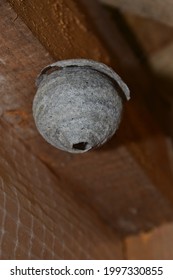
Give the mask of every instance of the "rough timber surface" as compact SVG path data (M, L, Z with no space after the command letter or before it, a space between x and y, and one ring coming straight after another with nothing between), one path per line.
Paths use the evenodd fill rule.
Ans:
M15 9L32 31L33 33L37 35L42 44L46 46L49 50L53 56L57 57L58 60L65 58L79 58L77 57L87 58L87 57L102 61L109 62L109 57L106 50L102 45L98 38L92 31L90 23L88 22L86 14L81 12L79 1L69 0L41 0L43 1L37 0L25 1L15 0L11 0L10 3Z
M43 66L52 62L53 60L27 28L10 8L5 1L1 1L0 17L2 29L2 46L0 50L1 66L1 116L6 128L6 134L13 132L14 138L20 139L20 143L26 146L30 153L43 163L50 171L46 174L53 173L60 182L60 190L70 194L76 204L86 205L97 218L114 229L114 234L126 235L150 229L173 219L172 196L172 172L165 135L160 130L142 106L134 98L126 107L123 121L120 129L115 137L101 149L82 155L72 155L55 149L46 143L37 132L32 118L32 101L36 90L35 85L35 78ZM140 66L130 54L123 40L119 40L124 44L117 44L117 57L125 48L129 54L130 59L124 58L121 63L126 71L128 67L128 81L134 90L133 97L138 90L149 89L149 85L145 85L146 78L139 80L134 79L134 74L140 72ZM97 52L94 47L86 57L101 59L105 62L111 60L109 54L98 39ZM82 45L84 49L76 49L72 46L74 57L87 54L88 47L83 40ZM56 57L63 58L70 58L69 49L64 47L64 55L57 49ZM22 2L16 1L10 1L18 12L21 15L23 10ZM20 172L20 168L14 176L14 182ZM56 38L57 42L61 42L62 36ZM38 27L35 23L35 35ZM70 12L74 10L71 6ZM120 33L118 38L122 39ZM82 212L80 218L84 217ZM99 227L99 231L104 230ZM52 203L50 199L48 204Z
M123 259L121 244L116 235L99 217L100 216L81 201L76 201L74 194L66 189L66 184L59 175L59 171L52 172L51 167L41 161L32 143L37 133L33 121L31 108L32 104L33 94L35 90L35 78L39 70L46 64L53 60L50 56L21 21L20 19L16 19L16 15L5 1L1 1L0 8L1 43L0 60L0 94L1 98L0 143L0 259L98 259L102 258L109 259Z
M173 239L173 225L171 222L170 224L166 224L159 227L151 231L146 233L142 233L138 235L127 238L125 244L126 242L126 255L127 259L138 260L172 260L173 258L173 251L172 247Z
M9 125L1 120L0 125L0 131L1 139L0 152L1 156L0 165L1 174L0 175L0 259L103 259L107 259L122 258L121 245L116 236L97 216L93 211L81 203L76 203L72 194L66 193L65 186L58 177L53 174L37 157L32 154L11 130Z

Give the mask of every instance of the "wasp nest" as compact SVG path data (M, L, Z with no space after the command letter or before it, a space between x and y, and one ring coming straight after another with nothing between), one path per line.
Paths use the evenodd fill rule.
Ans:
M88 151L101 145L111 138L119 126L122 114L123 104L123 98L130 99L129 89L117 74L110 68L104 64L90 60L82 59L69 60L59 61L48 66L43 69L37 80L38 89L33 102L33 113L36 125L38 130L45 140L57 148L73 153L82 153Z

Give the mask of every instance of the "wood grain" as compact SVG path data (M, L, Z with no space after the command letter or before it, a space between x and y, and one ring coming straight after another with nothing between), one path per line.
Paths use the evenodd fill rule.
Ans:
M60 170L53 171L47 160L40 160L42 151L47 147L36 131L32 115L32 102L35 91L35 78L42 67L46 64L50 63L52 59L49 54L28 29L23 22L19 19L6 1L1 1L0 8L1 42L2 46L0 56L0 94L1 98L0 145L0 232L0 259L95 259L104 258L106 259L123 258L121 242L116 233L111 230L93 210L80 200L76 199L74 194L66 184L60 174ZM43 146L37 155L35 137L41 140ZM64 154L57 160L63 167L63 160ZM48 157L49 149L45 153ZM65 160L69 159L67 154Z
M173 219L172 200L172 173L166 137L152 119L145 109L135 98L126 106L123 122L117 135L103 148L84 155L71 155L57 150L45 143L36 130L32 116L32 102L36 89L34 84L36 75L44 65L49 64L53 60L48 53L16 15L9 7L5 1L1 1L0 18L2 28L1 41L3 46L0 50L1 66L1 115L4 125L2 129L3 141L1 146L3 155L1 165L4 169L3 175L6 197L10 200L7 208L2 207L1 219L6 208L6 214L19 213L24 213L27 206L27 218L21 218L18 229L22 230L24 222L32 219L32 211L38 212L37 216L40 223L34 222L38 239L34 239L30 257L35 258L67 258L123 258L121 244L117 238L118 234L122 236L151 229L157 225L158 227ZM145 92L152 89L147 75L143 75L144 71L128 46L118 32L115 56L117 65L129 82L134 96L140 91ZM31 224L27 224L28 237L23 232L19 240L16 227L18 219L15 218L14 228L16 234L12 236L11 219L5 228L7 236L2 246L4 254L2 258L10 258L10 253L17 258L28 258L28 254L22 252L24 240L29 241L32 236ZM13 211L12 207L16 204L16 199L14 192L10 197L8 182L5 178L11 173L11 184L17 183L14 188L20 200L20 209ZM46 254L48 240L55 236L57 236L55 249L49 250ZM126 50L127 56L122 59L120 55ZM26 197L19 196L19 192L26 192ZM52 214L54 220L51 225L49 220ZM87 46L83 43L84 52L87 52ZM52 230L50 238L48 235L50 226ZM92 57L96 59L99 57L93 53ZM17 242L17 249L14 253L14 246ZM68 227L71 220L72 230ZM67 58L69 49L63 58ZM107 51L105 58L111 54ZM56 57L62 54L57 51ZM55 40L61 41L61 36ZM29 168L28 176L25 174ZM77 246L74 239L78 240ZM15 163L17 168L13 170ZM65 196L66 200L60 200ZM41 251L40 247L46 248ZM34 181L35 176L38 181ZM2 196L2 206L4 201ZM114 227L114 231L109 229ZM37 189L37 183L40 189Z
M1 54L4 60L8 59L10 63L3 68L3 75L13 81L10 89L6 84L3 99L4 108L3 119L11 125L18 135L30 148L62 181L68 191L73 192L76 200L89 205L107 224L116 229L116 232L122 235L149 229L156 225L172 220L172 181L172 173L167 144L165 137L134 95L138 96L140 91L144 93L152 90L152 83L122 36L115 25L115 34L119 43L115 45L113 56L118 68L127 80L133 93L132 101L128 104L125 110L124 120L118 133L104 148L82 155L72 155L56 150L45 142L38 134L33 123L31 108L33 96L35 92L34 81L39 69L44 64L49 63L51 59L46 56L42 48L40 53L39 45L28 30L17 19L15 23L15 33L10 20L6 25L10 27L2 33L6 36L5 44L7 49L12 43L13 49L8 56ZM38 20L34 12L32 20L28 21L30 14L30 7L31 3L25 2L24 6L17 1L10 1L18 12L23 17L30 27L34 28L34 33L41 36L49 24L43 24L41 34L38 28ZM98 52L92 47L92 58L98 59L98 54L102 54L104 63L110 55L99 39L100 44L96 43ZM64 47L64 42L61 47L55 50L54 47L45 45L58 58L68 58L70 49ZM78 55L88 52L88 47L85 43L88 37L87 32L79 31L86 35L85 41L80 38L83 50L78 48ZM57 16L54 17L54 10L53 1L51 1L47 13L51 13L51 21L58 24ZM61 4L59 10L64 16L64 20L73 13L73 5L68 15L69 8L66 12L60 10L65 8ZM60 44L62 35L58 33L51 42L54 46ZM5 98L14 90L13 103ZM49 22L44 10L41 18L43 22ZM77 53L75 46L72 46L70 53L76 57ZM61 48L65 49L62 57ZM34 2L35 10L38 2ZM9 67L14 70L9 73ZM82 13L78 11L80 19ZM11 29L12 36L8 36ZM53 31L51 26L48 32ZM30 43L26 44L27 37ZM32 50L29 48L32 41ZM126 57L121 56L126 52ZM14 71L16 82L14 83ZM65 31L70 33L71 29ZM163 210L158 212L158 208ZM95 35L94 31L89 30ZM61 30L57 32L65 32Z
M73 195L65 191L65 186L58 177L53 174L38 158L33 155L11 130L11 126L1 120L0 125L1 142L0 149L1 158L0 163L0 229L0 259L100 259L107 259L122 258L122 252L121 243L116 236L99 218L94 212L83 204L75 202Z
M57 1L53 0L45 0L41 1L37 0L25 1L21 2L20 0L11 0L10 3L28 26L41 42L49 51L52 55L58 59L77 58L91 58L109 63L110 62L110 58L106 50L98 38L92 30L92 24L87 20L87 16L85 12L83 12L79 5L80 1L66 0L61 0ZM83 46L87 46L84 48Z

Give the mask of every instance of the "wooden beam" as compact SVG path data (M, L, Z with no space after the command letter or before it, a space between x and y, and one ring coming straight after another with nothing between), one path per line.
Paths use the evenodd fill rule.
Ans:
M173 258L173 251L172 246L169 245L173 243L173 224L171 223L159 227L149 232L145 233L141 233L140 235L127 238L125 242L126 246L126 253L127 259L132 260L172 260Z
M81 57L86 58L92 58L98 60L104 61L106 63L110 63L110 58L107 52L96 35L92 30L91 25L87 19L86 13L82 10L78 1L68 0L61 1L49 0L50 1L45 0L41 1L37 0L25 1L21 2L20 0L10 0L9 2L15 10L18 15L21 16L24 21L41 42L49 51L56 59L61 60L59 59L77 58Z
M132 92L132 99L126 107L123 121L120 130L112 140L101 149L82 155L72 155L56 150L45 142L37 132L33 122L31 108L33 97L35 93L34 80L43 64L48 64L51 59L24 25L17 19L14 24L7 16L6 10L0 9L2 25L7 27L3 30L6 49L11 49L10 53L1 52L1 57L8 62L3 68L3 75L9 81L14 81L11 85L5 83L3 93L3 118L11 127L22 141L28 146L32 153L38 156L56 176L60 178L68 192L72 192L75 200L88 205L105 223L114 228L116 233L121 235L139 232L172 220L173 216L172 173L168 147L165 136L138 100L139 93L152 92L152 81L128 45L116 25L110 28L112 37L109 43L101 33L101 29L96 31L96 22L93 23L94 12L90 13L89 5L86 11L83 4L78 4L74 1L57 1L39 1L22 2L17 0L9 0L17 12L22 17L29 27L56 59L64 58L87 57L116 65L116 69L126 80ZM13 92L13 102L6 98ZM100 22L99 26L104 24Z
M43 161L39 159L49 154L49 148L38 135L35 128L32 116L32 102L35 91L35 78L40 69L46 64L51 63L52 58L44 48L32 34L23 22L19 19L6 1L2 0L0 6L0 20L1 30L0 41L2 45L0 52L0 86L1 106L0 113L1 117L0 124L0 234L0 259L119 259L123 259L122 246L121 241L117 236L87 204L81 201L76 199L73 193L69 191L65 181L60 173L60 170L53 170L52 165L49 160L53 161L52 155ZM60 154L58 161L63 166L66 160L70 159L69 155ZM35 143L37 136L41 141L41 150L37 153Z
M113 232L105 225L93 211L86 206L75 202L72 194L67 194L65 184L56 176L35 156L27 148L11 130L7 123L0 121L0 128L1 141L0 150L0 171L1 169L0 179L0 259L93 259L123 259L121 243Z

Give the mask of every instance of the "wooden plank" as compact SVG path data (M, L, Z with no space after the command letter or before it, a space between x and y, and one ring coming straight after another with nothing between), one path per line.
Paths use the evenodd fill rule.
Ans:
M46 1L48 0L38 1L40 0L23 1L21 4L21 1L13 0L9 1L12 6L16 11L22 18L32 31L55 58L59 59L76 58L82 57L87 58L87 57L95 59L104 61L108 63L110 62L110 58L107 52L93 31L92 31L90 23L88 22L86 14L82 11L79 2L71 0L58 1L52 0Z
M1 143L0 148L0 244L0 259L117 259L122 258L122 252L121 243L116 236L99 218L94 212L85 205L80 203L76 203L72 194L67 194L65 188L65 184L57 177L36 157L25 146L11 130L11 128L8 124L1 121L0 126Z
M127 259L132 260L172 260L173 258L173 250L172 246L173 240L173 224L171 223L159 227L155 229L152 231L145 233L141 233L140 235L127 238L125 243L126 245L126 253Z
M76 199L71 191L67 191L69 188L61 177L59 170L51 171L51 165L43 163L39 158L43 146L37 155L35 144L32 146L37 136L32 116L32 102L35 91L35 78L40 69L46 64L51 63L52 59L48 53L18 17L16 20L16 15L7 2L3 0L0 5L0 17L1 33L0 40L1 44L0 59L0 94L1 98L0 145L0 259L119 259L123 258L121 242L115 233L102 220L94 211L81 201ZM49 154L49 148L45 153ZM53 159L51 155L49 159Z
M116 233L122 235L142 231L172 220L173 216L172 201L172 185L173 179L166 138L136 98L140 93L152 92L152 82L144 69L143 69L116 26L110 30L114 30L110 43L102 40L101 31L97 34L92 27L93 11L91 16L88 9L84 13L83 4L78 12L79 20L84 17L87 30L97 38L96 48L91 48L88 54L87 33L78 29L86 38L80 42L83 49L75 49L75 43L71 50L62 46L54 51L61 40L64 33L60 30L51 42L54 46L44 44L56 58L69 58L69 53L75 57L84 54L88 57L110 62L112 57L112 65L116 64L116 67L128 83L133 93L132 101L127 105L121 127L116 136L106 145L101 149L82 155L72 155L55 149L46 143L37 132L34 125L31 110L32 101L35 92L34 81L39 69L43 64L47 64L52 60L46 54L25 26L17 19L14 23L9 20L9 11L1 9L1 24L6 26L3 31L4 44L6 49L11 48L11 53L1 52L1 57L9 63L2 67L2 76L14 83L4 83L2 102L3 106L3 120L6 121L33 153L43 161L51 171L59 177L67 192L72 192L78 203L88 204L105 223L116 229ZM46 7L49 18L45 12L39 17L43 23L40 34L39 22L34 11L32 20L28 20L33 5L36 9L40 2L34 1L27 2L11 1L17 12L23 16L29 27L34 29L35 34L43 36L43 28L52 32L48 21L53 21L61 30L62 25L59 26L59 17L63 17L65 22L75 14L75 7L72 0L67 3L71 7L64 13L64 8L61 4L55 15L53 4L59 2L51 0L50 5ZM12 99L6 99L14 91ZM66 28L66 33L74 30ZM10 11L12 18L16 18L14 14ZM60 51L64 47L63 55ZM158 212L158 208L163 210ZM40 3L48 3L44 1Z

